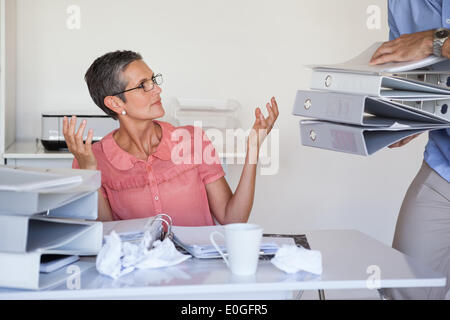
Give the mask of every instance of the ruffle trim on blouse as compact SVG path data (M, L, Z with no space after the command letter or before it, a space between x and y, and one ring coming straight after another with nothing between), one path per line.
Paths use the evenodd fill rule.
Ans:
M142 188L150 184L149 180L147 176L134 176L119 180L110 180L104 181L103 185L112 190L119 191L136 188ZM155 178L158 185L171 180L184 173L196 168L197 165L191 164L181 164L179 165L175 165L164 172L155 174Z
M157 184L161 184L170 180L184 173L193 169L199 165L189 164L180 164L172 167L166 171L155 175L156 176Z
M104 185L108 188L116 191L120 191L128 189L139 188L141 188L149 184L148 178L144 176L132 176L134 177L129 177L124 179L111 181L113 180L106 181L102 184Z

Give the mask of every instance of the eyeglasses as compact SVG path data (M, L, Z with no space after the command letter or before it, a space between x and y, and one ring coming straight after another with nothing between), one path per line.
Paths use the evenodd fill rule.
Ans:
M113 94L111 95L113 96L133 90L138 89L142 89L146 92L150 91L154 88L155 84L157 85L161 85L163 82L162 74L156 74L158 75L154 75L153 77L142 82L139 86L129 89Z

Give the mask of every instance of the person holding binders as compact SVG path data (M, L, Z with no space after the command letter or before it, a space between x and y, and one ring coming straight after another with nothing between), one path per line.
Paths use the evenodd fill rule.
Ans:
M430 132L424 155L424 161L417 175L411 184L404 198L398 218L393 243L394 248L424 262L447 277L447 287L423 288L391 289L385 292L393 299L437 299L450 298L450 162L450 129L443 129ZM432 54L450 58L450 1L438 0L425 0L421 1L407 0L388 0L389 14L390 40L378 48L371 60L371 64L379 64L422 59ZM418 135L414 135L390 146L392 148L403 146Z
M269 115L265 118L259 107L255 111L255 120L247 142L247 152L241 178L234 194L224 177L224 172L214 148L203 130L194 126L175 127L169 123L157 120L165 114L161 101L161 93L162 75L156 73L145 63L140 54L132 51L114 51L106 54L96 59L86 72L85 77L90 94L95 103L107 114L120 122L119 128L105 136L100 142L92 144L93 132L89 129L86 141L83 143L83 133L88 123L82 122L77 131L76 117L63 119L63 131L68 148L74 156L73 168L100 170L102 174L102 182L98 198L98 218L103 221L142 218L164 213L171 216L174 225L185 226L214 225L214 219L221 224L247 221L253 204L258 156L260 146L273 127L279 113L275 97L266 106Z

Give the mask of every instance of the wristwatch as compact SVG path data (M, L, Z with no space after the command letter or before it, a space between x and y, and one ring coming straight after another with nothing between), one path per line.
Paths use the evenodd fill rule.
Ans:
M434 35L433 48L433 53L435 56L442 57L442 48L444 44L444 43L450 35L450 30L445 28L440 28L435 31Z

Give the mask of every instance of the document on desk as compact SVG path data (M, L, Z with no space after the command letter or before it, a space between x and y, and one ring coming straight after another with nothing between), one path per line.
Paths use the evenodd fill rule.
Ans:
M224 226L218 225L216 226L186 227L174 226L172 227L173 237L173 241L188 252L194 257L203 259L214 258L219 258L221 257L210 241L210 234L215 231L225 234ZM284 244L289 245L295 245L295 242L293 238L281 237L263 237L261 244L261 255L274 255L280 246ZM226 255L226 250L225 239L221 237L216 237L215 239L217 244Z

